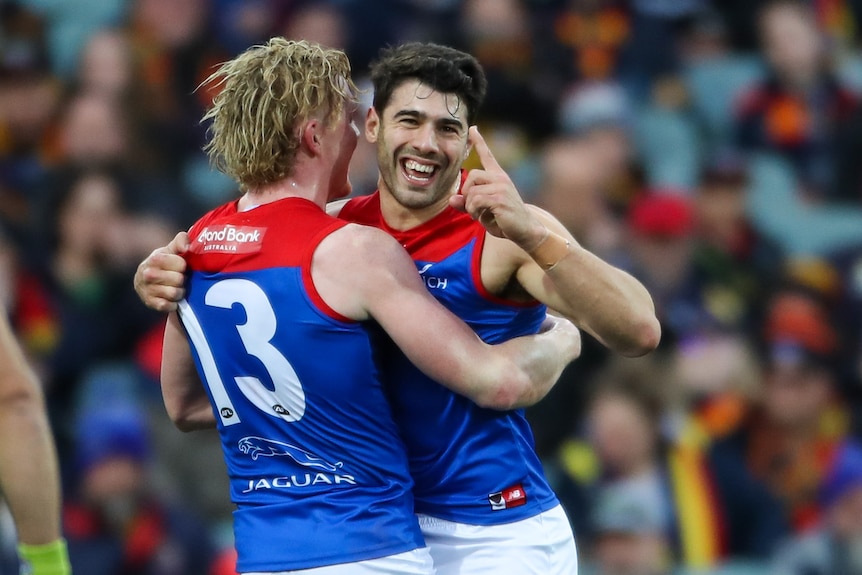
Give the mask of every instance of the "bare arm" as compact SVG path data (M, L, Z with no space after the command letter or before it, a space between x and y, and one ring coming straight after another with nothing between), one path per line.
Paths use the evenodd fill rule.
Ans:
M31 545L41 545L60 539L60 493L57 455L45 409L43 394L34 374L29 367L5 317L0 319L0 483L14 519L20 542Z
M605 262L581 246L561 224L547 212L529 206L551 235L549 241L569 242L568 252L549 271L524 252L518 259L520 263L516 273L517 280L531 295L570 319L594 336L606 346L625 356L636 357L652 351L659 344L660 328L652 299L645 287L631 275Z
M163 398L167 413L178 429L185 432L216 427L216 421L210 401L196 369L187 337L176 313L171 313L168 318L164 338L161 374L161 386Z
M611 349L628 356L638 356L649 352L659 344L660 328L651 297L644 286L632 276L602 260L579 245L559 221L547 212L524 203L509 177L496 161L476 128L472 126L470 135L483 166L482 170L471 170L462 190L462 195L453 197L450 203L455 207L466 211L485 225L492 237L486 244L483 258L493 258L511 271L517 281L530 295L567 317Z
M435 380L484 407L510 409L532 404L544 397L558 379L563 368L580 353L580 339L576 328L568 322L559 321L552 329L536 336L515 339L496 346L487 345L465 324L447 310L429 294L416 271L415 265L400 245L392 238L379 230L357 226L348 226L328 236L315 251L312 272L316 287L326 302L342 314L358 320L375 319L416 366Z

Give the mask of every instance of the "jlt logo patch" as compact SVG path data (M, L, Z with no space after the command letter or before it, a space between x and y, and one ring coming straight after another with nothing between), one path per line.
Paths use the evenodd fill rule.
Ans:
M526 494L521 484L517 484L499 492L489 494L488 498L491 506L492 510L502 510L521 506L526 503Z

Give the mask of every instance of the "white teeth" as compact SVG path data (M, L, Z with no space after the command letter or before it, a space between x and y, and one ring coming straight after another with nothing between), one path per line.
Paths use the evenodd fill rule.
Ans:
M408 169L420 172L430 174L435 170L434 166L421 164L415 161L411 160L407 160L405 163L405 167Z

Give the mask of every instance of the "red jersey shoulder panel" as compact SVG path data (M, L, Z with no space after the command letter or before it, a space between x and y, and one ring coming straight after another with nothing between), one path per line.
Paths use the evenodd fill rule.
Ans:
M185 257L191 269L207 273L238 273L276 267L300 267L303 283L309 297L316 306L327 315L341 321L353 321L336 312L321 298L314 285L311 275L311 261L316 248L325 237L347 223L327 215L319 206L304 198L286 198L242 212L238 211L236 201L220 206L202 217L190 230L190 248Z

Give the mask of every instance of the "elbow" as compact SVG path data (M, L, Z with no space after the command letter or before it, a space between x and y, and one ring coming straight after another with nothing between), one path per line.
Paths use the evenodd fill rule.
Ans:
M655 350L659 345L661 338L661 326L659 321L654 314L650 314L635 322L630 333L632 337L624 349L620 350L621 354L627 357L641 357Z
M518 370L511 370L495 380L495 384L474 401L481 407L498 411L509 411L523 407L529 404L528 392L531 386L527 376Z
M27 373L16 373L10 376L5 376L0 379L0 407L8 409L21 410L35 409L36 410L44 410L44 396L40 386L36 380Z
M189 419L183 415L175 413L168 409L168 414L170 419L176 428L180 431L185 433L186 432L191 431L191 424Z
M199 429L199 426L196 425L193 419L184 417L178 418L171 418L176 428L183 433L187 433Z
M191 411L178 405L172 405L166 404L166 411L171 421L178 430L184 433L190 432L200 428L197 422Z

